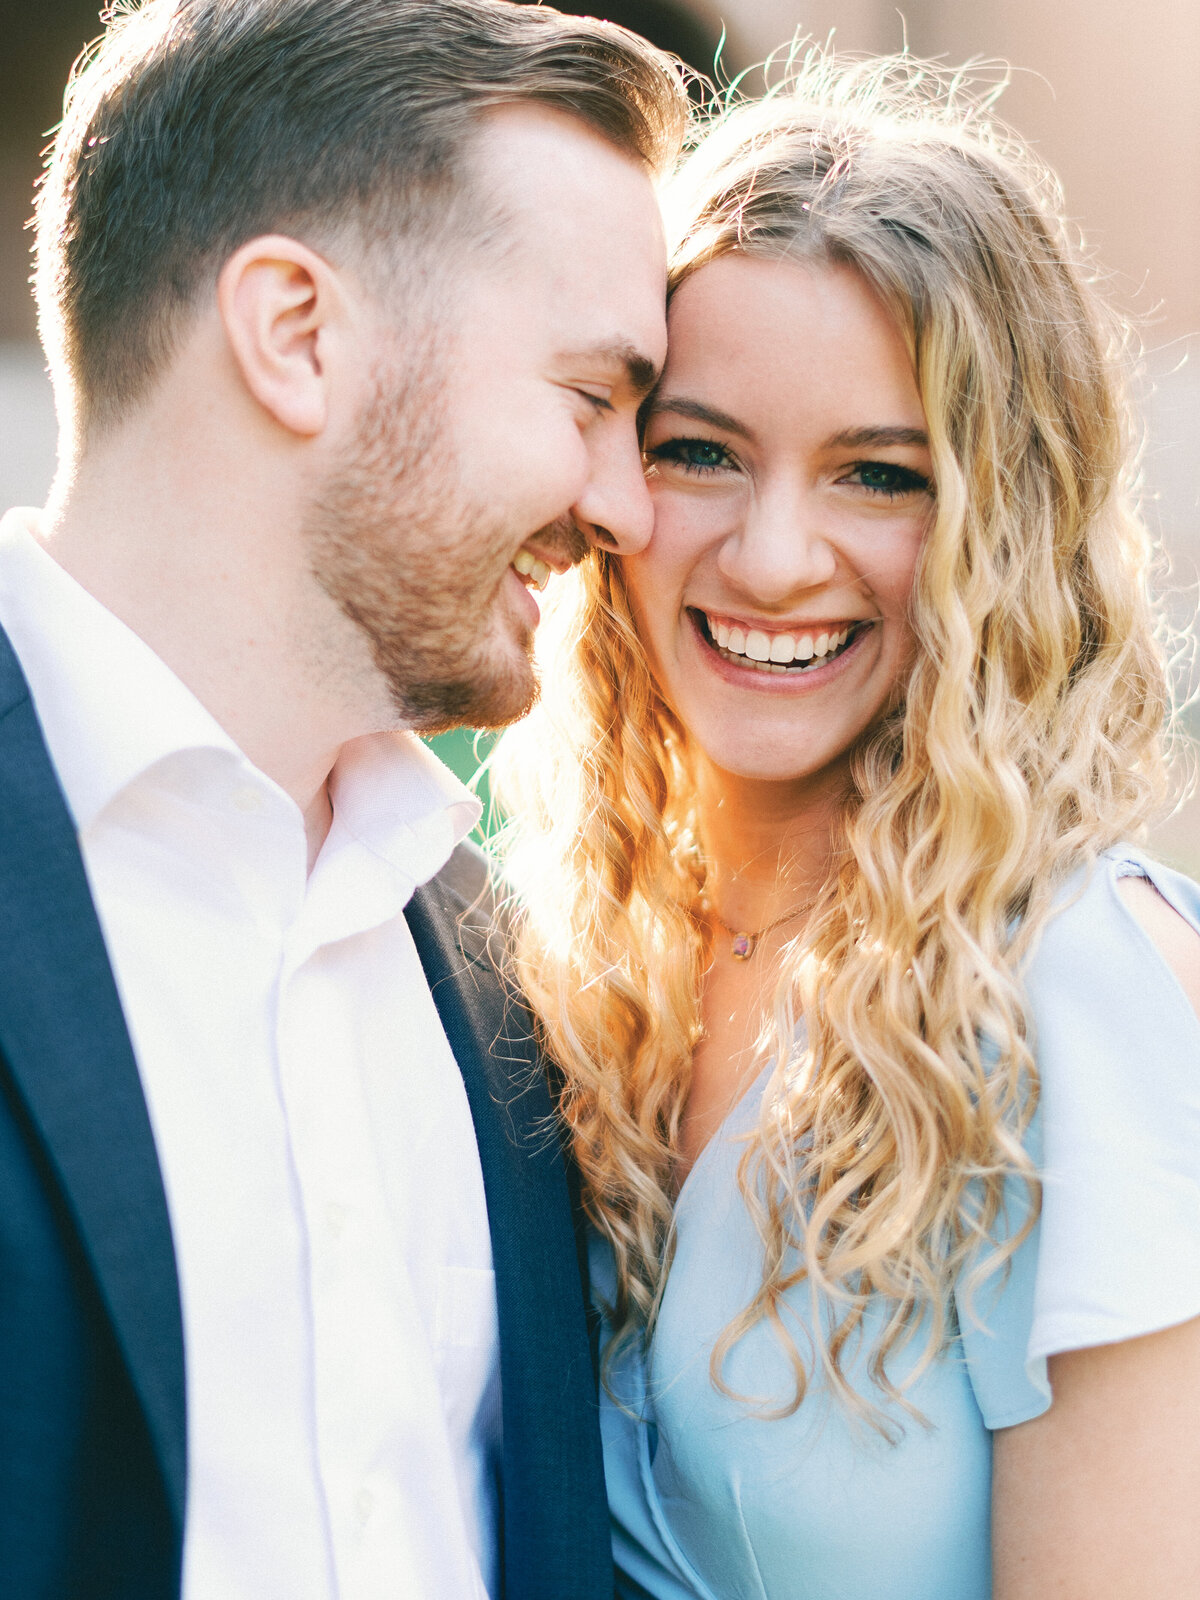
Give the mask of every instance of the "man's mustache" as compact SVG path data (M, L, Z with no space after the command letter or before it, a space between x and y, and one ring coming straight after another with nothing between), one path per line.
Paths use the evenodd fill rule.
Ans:
M531 542L552 559L561 559L573 566L578 565L590 551L591 544L574 519L567 514L542 528Z

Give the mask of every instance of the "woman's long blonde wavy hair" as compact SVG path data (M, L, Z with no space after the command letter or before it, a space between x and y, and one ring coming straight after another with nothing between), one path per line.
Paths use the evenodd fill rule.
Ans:
M953 1336L953 1290L998 1268L1023 1234L1007 1212L1014 1180L1035 1215L1038 1184L1021 1139L1038 1094L1019 972L1065 879L1117 840L1136 834L1162 794L1168 691L1147 588L1149 539L1131 504L1135 444L1124 398L1125 330L1105 309L1063 224L1057 186L991 118L990 99L904 61L844 61L813 51L766 100L724 111L687 160L668 197L676 228L672 286L724 253L852 266L883 299L908 339L930 435L937 495L910 602L918 652L901 703L857 750L828 880L803 934L783 954L775 1007L761 1047L778 1062L739 1174L765 1250L760 1288L712 1352L715 1382L733 1342L765 1318L785 1345L796 1380L777 1415L799 1406L818 1366L840 1398L888 1431L882 1409L850 1388L842 1362L870 1301L886 1312L869 1364L881 1396L908 1404L901 1391ZM542 705L500 743L494 783L511 820L506 862L524 903L516 921L516 967L565 1082L563 1103L592 1220L613 1246L619 1283L611 1316L619 1338L651 1337L671 1258L673 1191L707 949L698 910L707 879L688 736L650 674L617 559L601 552L564 590L545 626ZM806 1361L780 1311L798 1284L812 1296L817 1342ZM887 1366L924 1329L909 1379L893 1385Z

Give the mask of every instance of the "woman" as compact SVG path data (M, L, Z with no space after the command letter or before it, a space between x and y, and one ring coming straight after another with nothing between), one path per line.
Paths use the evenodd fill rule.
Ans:
M1200 1584L1200 890L1127 845L1160 797L1166 685L1144 589L1147 539L1128 502L1130 443L1119 385L1119 342L1064 234L1052 185L975 110L888 65L839 67L814 59L783 92L721 119L681 174L667 369L644 422L656 528L646 552L592 566L559 616L541 711L506 741L498 780L520 823L510 864L527 906L517 925L517 963L565 1082L564 1105L596 1234L592 1274L604 1314L606 1463L623 1592L666 1600L951 1600L1197 1596Z

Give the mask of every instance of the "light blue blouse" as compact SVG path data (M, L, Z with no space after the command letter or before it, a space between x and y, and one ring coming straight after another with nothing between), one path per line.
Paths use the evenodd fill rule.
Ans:
M1200 886L1124 848L1072 885L1046 927L1025 976L1042 1090L1029 1147L1044 1178L1042 1215L1003 1282L995 1278L976 1300L974 1321L961 1304L956 1345L916 1381L909 1394L930 1425L894 1413L905 1431L892 1445L816 1388L793 1416L767 1420L711 1384L708 1359L721 1330L745 1307L761 1273L761 1245L736 1183L744 1136L755 1127L768 1073L748 1092L704 1151L678 1198L676 1251L649 1361L633 1350L613 1364L601 1406L620 1596L683 1600L984 1600L990 1595L990 1431L1033 1418L1051 1404L1045 1361L1052 1353L1135 1337L1200 1315L1200 1022L1168 966L1115 891L1119 876L1146 875L1184 918L1200 932ZM771 1403L791 1393L791 1372L776 1336L761 1323L735 1346L723 1371L731 1388ZM846 1367L860 1393L880 1403L865 1366L878 1324L869 1323ZM612 1293L612 1256L596 1239L591 1264L599 1301ZM803 1287L788 1304L801 1345L812 1321ZM890 1367L894 1382L915 1362L920 1336L911 1354Z

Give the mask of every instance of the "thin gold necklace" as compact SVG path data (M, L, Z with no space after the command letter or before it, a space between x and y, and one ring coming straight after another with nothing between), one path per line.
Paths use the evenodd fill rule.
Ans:
M730 938L730 953L734 960L744 962L750 960L763 937L812 908L816 901L814 896L757 931L752 932L733 928L719 916L706 898L701 900L701 908Z

